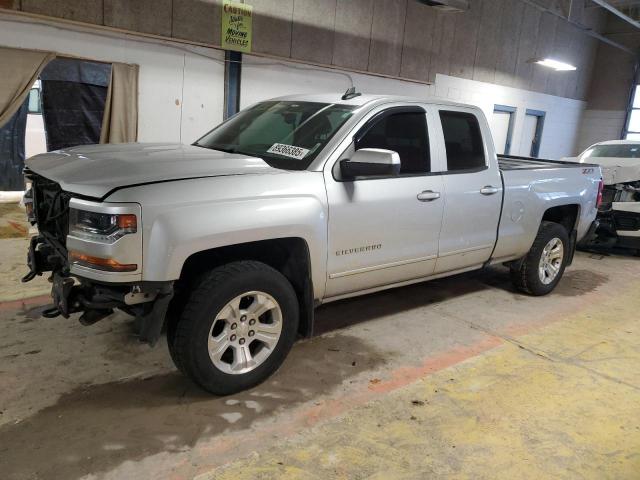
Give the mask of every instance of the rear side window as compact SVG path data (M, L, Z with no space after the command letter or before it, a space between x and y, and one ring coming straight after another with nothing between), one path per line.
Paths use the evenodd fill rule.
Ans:
M383 116L364 133L356 143L356 149L369 148L375 148L391 150L399 154L401 165L400 174L421 174L430 172L430 160L426 118L425 112L401 112Z
M440 115L445 141L447 160L447 167L448 171L466 170L483 168L486 164L485 159L483 142L479 124L476 116L469 113L454 111L440 111Z

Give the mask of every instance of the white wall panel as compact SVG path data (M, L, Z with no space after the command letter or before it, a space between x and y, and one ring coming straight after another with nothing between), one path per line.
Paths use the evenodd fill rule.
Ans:
M169 45L160 45L126 37L114 37L65 29L46 25L0 20L0 45L12 47L46 50L100 61L133 63L140 65L139 84L139 142L162 141L190 143L223 119L224 69L222 52L207 48L206 54L209 58Z
M339 70L318 68L289 62L284 62L247 55L243 56L241 90L241 107L244 108L256 102L275 97L294 94L335 92L342 93L348 89L351 84L348 78ZM403 95L424 98L428 97L432 87L426 84L394 79L372 75L349 73L358 91L375 94L382 94Z
M575 151L579 123L585 106L584 102L535 92L438 74L434 85L430 85L363 74L351 73L357 90L366 93L402 95L420 98L440 98L479 106L491 120L495 104L512 106L516 108L511 154L528 156L529 152L520 149L526 108L547 112L539 155L543 157L556 158L572 155ZM328 69L301 69L299 65L245 55L242 70L241 97L241 107L244 108L256 102L279 96L302 93L343 92L350 86L349 80L337 71Z
M545 111L546 115L539 154L540 157L555 159L574 155L576 151L579 126L586 104L581 101L519 89L438 74L436 78L436 84L435 95L440 98L472 104L481 108L489 120L492 116L495 104L511 106L517 108L512 141L511 154L528 156L530 152L523 145L525 114L527 109Z
M183 103L181 130L181 142L186 143L192 143L217 125L223 120L224 100L224 66L222 62L224 55L215 50L207 49L206 56L217 55L222 61L213 61L209 58L197 55L187 54L185 60Z

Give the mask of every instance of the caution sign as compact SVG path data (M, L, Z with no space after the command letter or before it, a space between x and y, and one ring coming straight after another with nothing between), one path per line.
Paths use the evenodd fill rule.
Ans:
M221 44L222 48L229 50L233 50L247 53L251 52L252 32L252 6L245 4L224 0L222 14L222 35Z

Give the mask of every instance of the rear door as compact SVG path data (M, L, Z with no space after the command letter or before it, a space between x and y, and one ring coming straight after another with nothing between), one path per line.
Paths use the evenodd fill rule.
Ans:
M431 175L434 147L430 140L434 134L435 118L429 118L422 105L379 107L368 114L341 145L335 157L329 161L324 173L329 205L328 238L329 248L326 296L331 297L428 276L433 273L438 251L438 242L444 203L442 179L440 175ZM339 163L361 148L382 148L399 152L402 173L398 176L384 178L376 177L361 177L348 181L341 179Z
M491 255L496 239L502 201L502 183L494 150L486 145L482 138L491 139L489 130L485 121L480 121L474 109L454 106L436 107L442 134L437 137L444 140L440 153L444 158L446 166L442 172L443 185L446 199L444 207L442 227L439 240L439 256L434 273L481 266Z

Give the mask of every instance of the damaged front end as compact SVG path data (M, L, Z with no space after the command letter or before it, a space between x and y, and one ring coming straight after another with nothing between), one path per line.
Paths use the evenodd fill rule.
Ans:
M602 203L599 208L596 220L597 224L590 235L582 243L588 245L626 248L635 250L635 254L640 253L640 180L609 185L604 186Z
M21 281L26 282L43 273L51 272L52 295L53 305L43 312L43 316L50 318L61 316L68 318L71 314L81 312L80 321L83 325L90 325L108 316L116 309L136 317L141 341L155 345L160 335L168 306L173 294L172 282L141 282L142 239L137 227L140 217L140 207L136 204L107 204L76 198L71 194L62 190L58 184L31 172L26 173L33 186L26 192L24 200L29 221L38 227L38 234L31 239L28 255L29 272Z

